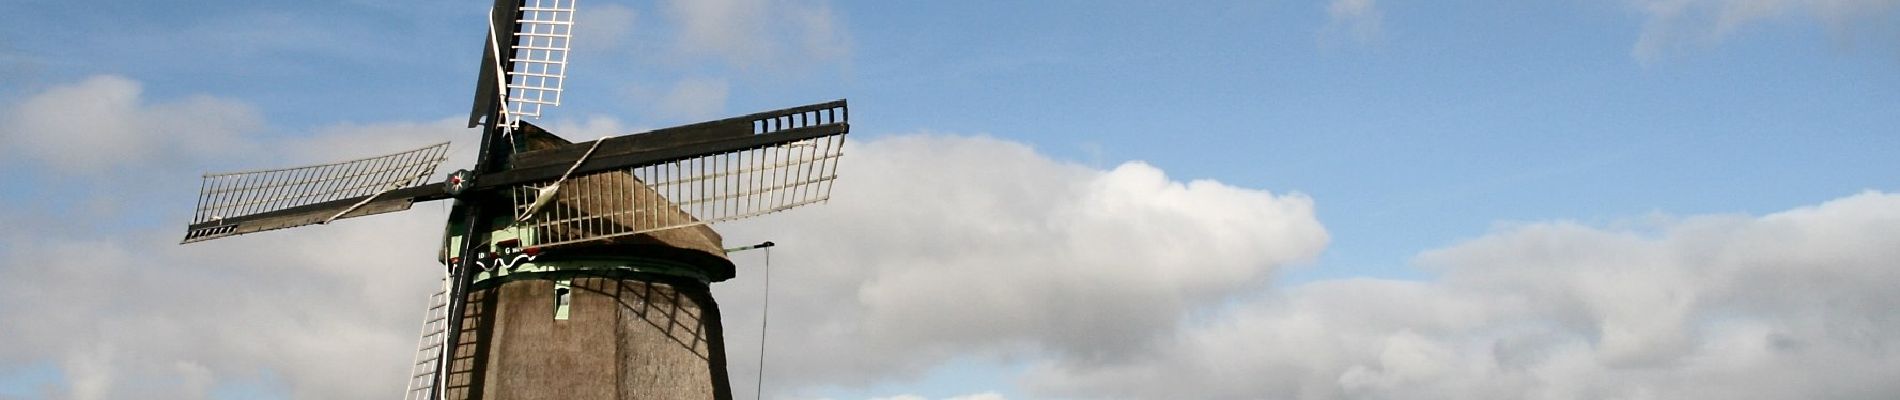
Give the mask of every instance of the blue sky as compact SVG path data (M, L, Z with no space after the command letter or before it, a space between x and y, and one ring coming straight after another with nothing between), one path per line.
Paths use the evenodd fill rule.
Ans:
M1285 259L1265 255L1257 287L1228 289L1180 312L1214 321L1246 321L1233 316L1344 281L1439 285L1491 258L1466 255L1489 242L1563 227L1671 239L1712 217L1771 222L1769 215L1900 189L1900 134L1900 2L1768 0L1493 2L1282 1L1163 4L1070 1L917 3L740 0L691 3L584 0L567 98L541 125L570 128L577 139L840 98L851 100L855 140L881 141L866 151L903 151L908 137L997 138L1000 151L1027 145L1039 160L1114 176L1136 161L1182 185L1197 180L1311 203L1310 216L1323 226L1323 244ZM136 85L140 106L227 117L228 137L259 143L331 143L353 130L405 132L463 117L471 94L485 10L481 2L62 2L27 0L0 30L0 104L14 111L47 93L109 75ZM124 173L165 168L157 177L191 179L186 171L251 168L281 160L316 162L311 151L261 146L265 154L175 157L134 150L130 161L74 171L39 153L12 156L2 196L50 218L86 221L60 234L134 243L142 232L176 230L190 204L189 180L121 185ZM856 398L915 394L934 398L988 392L1011 398L1146 396L1140 393L1046 377L1077 362L1046 337L914 362L923 374L815 374L780 383L783 396ZM71 390L41 391L36 385L68 386L73 363L64 354L0 351L0 397L65 397ZM215 388L289 394L282 371L228 379L207 361ZM3 130L15 148L48 149L34 131ZM161 143L194 123L156 124L146 143ZM1193 337L1199 325L1184 317L1156 337ZM1250 386L1237 392L1269 397L1331 398ZM961 170L1011 172L947 163L929 168L951 176ZM740 232L782 232L788 228L767 219ZM1865 258L1878 271L1896 266L1878 253ZM135 196L152 212L129 212L122 203ZM1600 337L1584 341L1590 349L1614 348ZM1447 333L1447 342L1468 344L1470 335ZM870 277L853 289L876 294ZM1891 357L1869 361L1891 369Z

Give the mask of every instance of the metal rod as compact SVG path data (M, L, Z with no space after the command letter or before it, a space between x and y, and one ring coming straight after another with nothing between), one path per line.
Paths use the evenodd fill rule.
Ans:
M724 249L724 252L729 254L731 253L749 250L760 249L774 247L775 243L770 241L766 241L758 244Z

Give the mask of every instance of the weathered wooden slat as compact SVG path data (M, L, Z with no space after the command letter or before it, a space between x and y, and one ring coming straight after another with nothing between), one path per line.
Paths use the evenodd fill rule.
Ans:
M754 123L763 120L808 112L841 108L847 104L844 100L828 102L756 113L724 119L666 128L606 139L595 154L625 154L721 140L740 138L756 134ZM514 159L518 165L530 165L561 161L570 163L591 148L591 141L577 144L517 154ZM844 123L843 118L839 118L836 123Z
M575 175L634 167L766 146L770 146L847 133L850 127L845 123L836 123L787 130L783 131L653 150L639 150L616 154L598 150L574 171ZM533 164L517 165L506 171L481 176L475 183L474 190L491 190L529 183L556 179L571 166L580 154L575 154L572 158L558 159L542 159ZM591 145L585 142L574 145Z
M314 205L248 216L208 222L189 226L186 239L181 243L189 243L249 233L324 223L361 199L343 199L332 203L348 202L326 207L318 207ZM414 204L413 198L391 197L393 198L378 198L336 218L341 219L408 210Z

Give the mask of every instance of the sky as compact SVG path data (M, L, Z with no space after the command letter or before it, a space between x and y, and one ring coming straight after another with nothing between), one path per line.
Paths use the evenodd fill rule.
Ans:
M1882 399L1900 389L1900 237L1900 0L1239 1L857 2L814 0L581 0L566 96L536 123L576 141L846 97L854 125L830 203L719 226L729 245L776 241L773 253L734 253L740 277L717 285L738 398L803 399L1677 399ZM465 128L487 11L486 1L14 1L0 24L0 150L0 302L0 399L314 399L395 397L403 388L424 301L440 278L433 255L446 205L427 202L408 212L179 246L201 173L326 163L454 141L447 171L468 164L479 132ZM771 330L758 329L770 269Z

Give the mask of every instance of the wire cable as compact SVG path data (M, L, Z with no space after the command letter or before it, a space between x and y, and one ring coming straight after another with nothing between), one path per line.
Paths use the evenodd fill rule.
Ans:
M766 341L769 316L771 269L771 249L768 245L765 249L765 265L764 270L765 274L764 291L761 320L760 344L757 378L755 384L755 399L762 399L762 386L764 374L766 355Z

